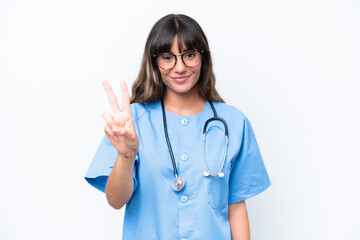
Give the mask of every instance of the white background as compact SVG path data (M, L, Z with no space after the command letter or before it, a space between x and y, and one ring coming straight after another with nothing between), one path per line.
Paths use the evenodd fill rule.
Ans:
M207 35L213 55L218 90L227 103L237 106L250 119L258 140L265 164L273 184L267 191L247 201L252 239L258 240L321 239L360 239L359 218L360 155L359 151L360 91L360 2L355 0L247 1L94 1L84 0L40 1L0 0L0 223L0 239L54 239L121 239L123 210L117 211L108 206L104 194L88 185L83 178L103 134L102 112L110 108L101 84L104 79L109 80L116 92L120 92L120 80L126 80L130 86L137 75L146 38L153 24L161 17L169 13L185 13L198 21Z

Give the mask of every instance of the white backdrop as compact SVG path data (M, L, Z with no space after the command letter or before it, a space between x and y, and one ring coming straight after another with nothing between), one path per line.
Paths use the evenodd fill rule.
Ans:
M360 155L359 151L360 91L360 2L355 0L313 0L291 1L283 0L233 1L98 1L72 0L52 1L0 0L0 223L0 239L89 239L121 239L123 210L117 211L108 206L104 194L88 185L83 177L103 134L102 112L110 109L101 81L107 79L120 94L120 80L126 80L130 86L137 75L146 38L153 24L161 17L169 13L186 13L200 23L208 37L213 56L218 89L226 101L242 110L251 121L273 185L265 192L247 201L252 239L258 240L321 239L360 239L359 216Z

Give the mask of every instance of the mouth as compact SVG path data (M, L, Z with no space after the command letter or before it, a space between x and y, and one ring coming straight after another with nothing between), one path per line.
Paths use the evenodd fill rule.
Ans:
M182 83L186 81L188 79L189 79L190 76L180 76L178 77L170 77L174 82L178 83Z

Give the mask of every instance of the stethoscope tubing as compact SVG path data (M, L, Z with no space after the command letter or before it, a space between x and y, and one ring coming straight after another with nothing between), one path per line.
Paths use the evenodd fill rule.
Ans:
M177 170L175 160L172 149L170 141L168 135L166 119L164 106L163 99L162 97L161 99L161 103L163 114L163 122L165 134L165 136L169 151L172 162L173 168L174 173L176 178L178 177L177 172Z
M222 164L217 174L213 174L210 170L207 163L205 149L205 137L206 133L204 133L203 136L203 154L204 164L206 168L206 170L203 175L205 176L216 177L223 177L224 175L224 173L222 173L223 168L225 163L227 151L228 141L228 137L229 136L225 135L225 146L224 155L223 159Z
M204 163L206 170L203 174L206 177L210 176L211 177L222 177L225 175L222 171L226 158L228 142L228 129L226 121L222 118L217 116L217 113L211 101L209 101L211 107L213 112L214 116L206 121L204 125L203 132L203 140L202 138L203 146L203 155ZM214 174L211 172L207 163L205 151L205 142L207 130L207 125L212 121L219 121L223 123L225 130L225 143L226 141L225 147L223 161L218 173ZM185 184L185 179L182 175L178 175L176 164L171 145L168 134L166 118L165 111L164 103L163 102L163 98L161 98L161 103L163 119L164 130L165 136L169 151L172 162L175 179L173 180L172 187L177 192L182 190Z

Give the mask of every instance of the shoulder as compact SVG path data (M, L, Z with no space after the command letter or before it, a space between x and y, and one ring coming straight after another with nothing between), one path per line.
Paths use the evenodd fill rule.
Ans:
M220 102L213 102L215 108L219 116L225 119L230 121L233 119L235 119L238 123L238 121L242 121L247 120L247 118L246 116L241 110L234 106L226 103Z
M251 126L250 122L247 117L241 110L236 107L226 103L218 102L214 102L214 106L216 110L219 117L223 118L226 122L230 131L231 131L237 134L234 135L237 135L238 139L242 139L242 136L247 129L252 127Z

